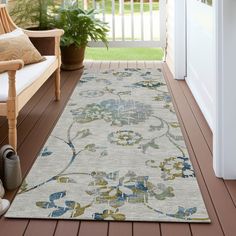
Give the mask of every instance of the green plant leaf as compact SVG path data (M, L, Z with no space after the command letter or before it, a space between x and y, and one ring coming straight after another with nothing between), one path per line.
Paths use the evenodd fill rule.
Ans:
M83 47L87 46L88 42L92 40L95 41L101 40L107 48L108 46L107 33L109 32L109 28L107 23L102 21L96 17L99 12L94 9L87 11L80 9L76 4L72 6L65 8L61 7L54 9L54 15L55 15L53 19L50 23L53 27L60 28L64 29L65 32L61 40L61 46L66 47L74 44L78 47Z

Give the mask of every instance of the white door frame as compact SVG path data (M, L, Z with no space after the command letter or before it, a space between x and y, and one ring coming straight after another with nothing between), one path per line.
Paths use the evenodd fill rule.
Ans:
M236 49L235 43L236 41L236 0L219 0L215 2L215 7L216 37L216 63L215 61L216 69L216 96L215 115L214 142L214 150L213 159L214 169L217 177L220 177L226 179L236 179L236 156L235 152L236 148L236 85L235 71L236 63L235 61Z
M225 179L236 179L236 109L236 79L235 70L236 64L235 60L236 50L236 0L213 0L214 4L213 4L215 24L215 80L215 94L216 100L214 106L215 110L214 115L213 138L213 166L216 176ZM186 0L179 0L175 7L175 56L175 73L174 77L177 79L184 79L186 74L186 61L187 63L186 48L187 43L186 34Z
M184 80L187 75L187 44L186 23L186 0L178 0L178 5L176 2L175 7L175 25L176 23L175 33L175 78L179 80Z
M174 42L174 46L173 44L174 50L173 60L174 62L174 78L178 80L184 80L186 76L187 69L186 62L187 57L186 50L186 0L181 0L175 1L177 0L171 0L175 2L173 3L174 9L171 10L173 10L174 20L173 24L174 26L174 36L173 34Z

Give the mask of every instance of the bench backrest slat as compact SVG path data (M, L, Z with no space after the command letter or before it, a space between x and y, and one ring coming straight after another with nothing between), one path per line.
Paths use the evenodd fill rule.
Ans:
M16 26L13 22L9 15L5 5L0 5L0 34L3 34L8 33L12 31L17 28Z

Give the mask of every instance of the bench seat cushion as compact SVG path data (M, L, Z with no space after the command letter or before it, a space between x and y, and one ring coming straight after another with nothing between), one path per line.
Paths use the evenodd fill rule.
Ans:
M55 61L56 60L56 56L45 56L46 60L45 61L30 65L25 66L24 68L16 72L16 90L18 96L22 91L28 87L42 75ZM8 75L7 73L3 73L1 74L0 75L0 102L6 102L8 97Z

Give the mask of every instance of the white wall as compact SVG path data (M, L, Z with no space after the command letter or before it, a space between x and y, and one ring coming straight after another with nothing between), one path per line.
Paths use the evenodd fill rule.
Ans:
M168 0L167 3L167 40L166 61L175 79L179 79L182 80L185 78L186 72L186 57L185 34L182 32L185 32L185 0Z
M168 65L173 75L175 74L175 59L174 61L175 49L174 47L175 43L175 37L174 39L175 31L175 19L174 21L175 15L175 0L168 0L167 5L167 36L167 43L166 58L166 62Z
M214 9L213 7L196 0L186 0L187 6L186 5L187 12L187 74L186 81L192 92L205 117L210 127L213 129L214 123L215 88L215 40L214 17Z

